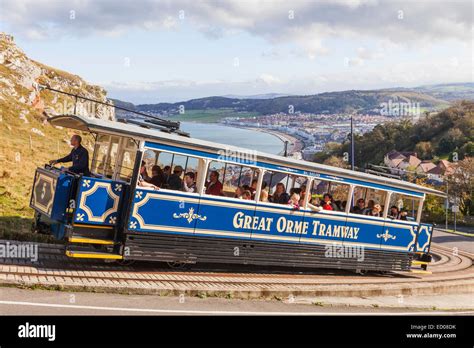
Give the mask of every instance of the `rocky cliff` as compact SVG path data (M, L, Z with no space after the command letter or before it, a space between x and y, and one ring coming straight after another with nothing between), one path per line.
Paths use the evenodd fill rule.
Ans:
M103 88L89 84L78 76L42 64L31 59L16 45L12 36L0 32L0 225L0 235L5 221L17 221L4 219L8 217L31 217L32 211L29 207L29 200L33 178L36 167L42 166L50 160L64 156L70 152L69 140L74 131L51 126L47 121L49 117L63 113L74 113L74 98L39 88L39 85L46 85L52 88L97 100L106 101L106 92ZM115 120L114 107L79 101L76 107L76 113L108 120ZM93 145L93 138L83 133L83 145L91 152Z
M39 88L40 85L45 85L58 90L75 94L92 99L106 102L106 91L101 87L89 84L80 77L45 65L28 58L20 48L15 45L13 37L4 33L0 33L0 101L6 101L23 110L24 116L35 110L31 116L49 117L69 111L74 111L74 98ZM98 104L85 102L79 99L76 108L76 113L109 120L115 120L114 108Z

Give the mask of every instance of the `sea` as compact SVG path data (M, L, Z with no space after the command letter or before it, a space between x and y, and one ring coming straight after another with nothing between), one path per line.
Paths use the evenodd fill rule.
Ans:
M268 133L247 129L232 127L219 124L205 124L189 122L181 122L181 128L182 130L190 133L191 137L223 144L231 145L240 147L272 154L278 154L283 151L284 146L283 142L277 137Z

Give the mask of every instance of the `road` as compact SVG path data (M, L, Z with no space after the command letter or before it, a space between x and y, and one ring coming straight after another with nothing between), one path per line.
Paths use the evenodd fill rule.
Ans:
M390 299L370 298L361 299L347 298L339 299L338 305L331 304L328 299L319 299L325 301L317 301L303 298L299 299L267 300L241 300L217 298L177 297L164 297L149 295L131 295L52 291L44 290L30 290L11 288L0 288L0 313L4 315L330 315L353 314L380 314L387 313L403 315L418 314L436 314L442 313L442 301L439 310L432 305L436 300L434 296L421 298L404 298L407 308L381 307L385 305L393 305L398 301L400 307L399 298L395 297ZM471 295L449 295L446 299L451 303L455 302L460 305L456 310L443 312L447 314L461 313L474 315L474 307L470 308L462 306L471 298ZM425 304L425 308L421 308L420 303ZM415 302L418 307L410 306Z
M438 229L435 229L433 234L432 241L433 243L437 243L443 246L452 248L456 247L460 249L458 250L474 253L474 237L470 237L459 235L452 233L442 231Z

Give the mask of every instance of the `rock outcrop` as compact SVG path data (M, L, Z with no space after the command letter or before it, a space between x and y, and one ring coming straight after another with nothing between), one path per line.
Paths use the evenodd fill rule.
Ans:
M29 114L32 108L37 111L36 116L45 118L60 114L67 113L71 114L75 112L82 115L109 120L115 120L115 108L79 99L76 104L75 98L40 88L43 85L62 91L74 94L107 103L106 92L102 87L89 84L80 77L45 65L28 58L24 52L16 45L12 36L4 33L0 33L0 102L8 102L12 108L19 110L27 120L25 113Z

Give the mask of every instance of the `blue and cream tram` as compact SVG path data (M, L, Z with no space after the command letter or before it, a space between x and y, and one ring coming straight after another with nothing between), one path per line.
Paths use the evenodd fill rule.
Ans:
M37 169L31 199L31 207L36 210L36 229L49 232L66 243L66 254L70 257L160 261L186 263L221 263L371 270L412 270L414 265L426 265L430 258L430 246L433 227L420 222L423 203L426 194L443 195L440 191L402 181L274 155L266 154L200 140L128 122L113 122L72 115L63 115L50 118L50 124L93 134L96 140L92 160L90 177L80 176L48 166ZM194 172L196 193L162 187L158 190L140 185L139 174L143 161L148 171L154 166L174 168L181 166L185 172ZM261 200L263 189L271 196L280 182L288 192L297 189L302 198L300 208ZM351 209L360 198L382 206L381 216L354 214ZM325 193L330 193L342 209L336 210L314 209L318 199ZM222 195L205 194L210 172L218 172ZM236 186L255 184L254 199L246 200L233 197ZM408 216L405 220L390 218L390 207L394 206L402 207Z

